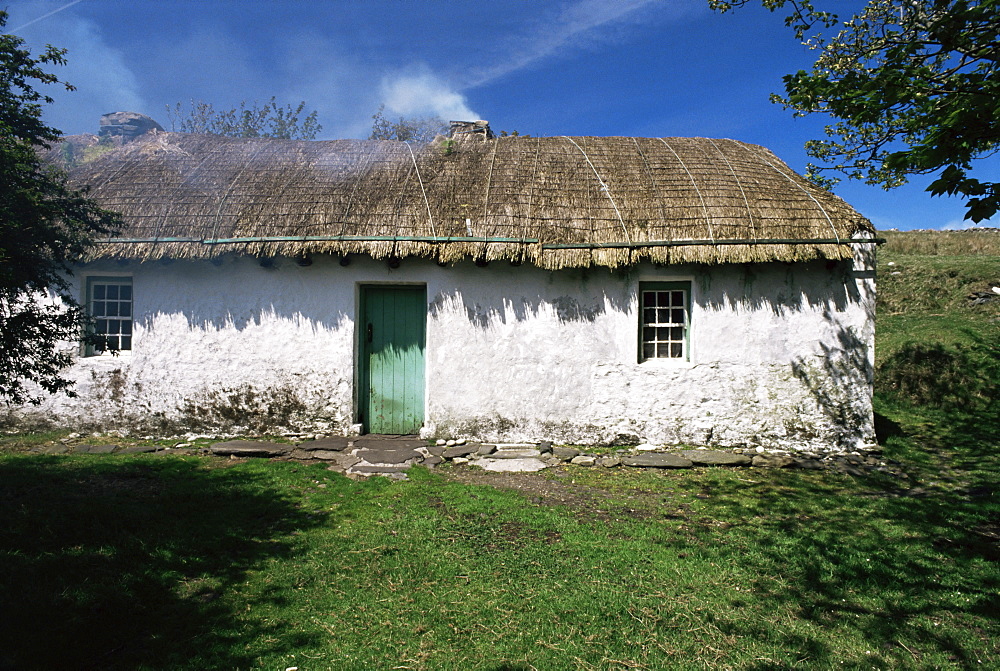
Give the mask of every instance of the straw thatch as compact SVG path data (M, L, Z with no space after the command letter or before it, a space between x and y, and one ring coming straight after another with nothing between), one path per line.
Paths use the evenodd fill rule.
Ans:
M853 250L845 241L874 232L869 222L837 197L808 183L763 147L730 140L687 138L576 137L470 139L417 146L391 141L297 141L160 133L114 150L70 173L74 183L91 187L90 195L105 207L123 213L126 229L98 246L96 255L107 258L203 258L234 252L263 256L366 253L376 258L421 256L447 263L462 259L527 261L548 269L596 265L615 267L647 260L658 263L791 261L848 258Z

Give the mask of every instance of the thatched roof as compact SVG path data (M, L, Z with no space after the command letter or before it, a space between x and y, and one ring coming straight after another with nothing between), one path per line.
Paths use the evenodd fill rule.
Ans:
M659 263L778 261L849 258L851 237L874 233L870 223L839 198L808 183L765 148L731 140L693 138L569 137L471 139L417 147L394 141L294 141L161 133L121 147L72 171L71 178L103 206L123 213L127 228L98 247L98 256L116 258L204 258L231 252L268 256L312 253L369 254L377 258L421 256L448 263L462 259L527 261L548 269L596 265L614 267L647 260Z

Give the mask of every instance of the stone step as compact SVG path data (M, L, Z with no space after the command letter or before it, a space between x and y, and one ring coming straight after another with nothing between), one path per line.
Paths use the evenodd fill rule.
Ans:
M369 463L390 464L395 464L414 461L423 457L413 449L360 449L355 452L355 456Z
M514 459L537 458L541 457L541 452L537 448L531 447L509 447L499 448L490 454L485 458L492 459Z
M476 444L467 444L460 446L455 446L447 449L440 455L447 459L452 459L456 457L463 457L477 452L480 446Z
M388 449L392 450L401 449L415 449L427 446L427 442L416 437L412 436L387 436L372 434L362 436L352 439L353 444L356 448L369 449Z
M530 472L542 470L547 467L547 464L538 458L519 458L501 459L483 458L471 463L487 471L504 472Z
M667 453L651 453L647 452L639 455L623 456L620 461L623 465L635 467L672 468L689 468L694 465L690 460L680 455Z
M306 441L297 445L298 449L309 451L323 450L326 451L341 451L349 447L350 441L347 437L338 436L334 436L321 439Z
M752 459L745 455L728 452L713 450L685 450L679 453L696 465L748 466L751 465Z

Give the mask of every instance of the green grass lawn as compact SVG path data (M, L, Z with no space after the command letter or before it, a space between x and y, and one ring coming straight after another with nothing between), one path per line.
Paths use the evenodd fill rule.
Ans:
M0 669L484 669L495 670L733 668L745 669L824 668L1000 668L1000 532L997 340L999 305L970 308L960 294L1000 273L1000 254L988 247L933 300L908 293L929 291L954 263L893 235L881 257L881 311L876 402L886 456L900 462L908 478L853 477L832 472L718 468L668 472L572 467L519 476L496 475L498 485L518 476L539 486L535 492L463 483L454 469L412 470L408 482L352 481L318 465L158 455L33 455L18 449L58 436L0 438ZM903 274L885 280L887 260L927 283L910 287Z
M679 472L568 469L563 486L586 492L569 506L552 506L503 489L466 485L426 471L414 470L410 482L351 481L320 466L170 457L39 457L9 454L0 461L3 518L0 623L3 668L337 669L784 668L922 668L1000 665L999 578L995 499L935 487L918 496L899 496L892 486L829 473L715 469Z

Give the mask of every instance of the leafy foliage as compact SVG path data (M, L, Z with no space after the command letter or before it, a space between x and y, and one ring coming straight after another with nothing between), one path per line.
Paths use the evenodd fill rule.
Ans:
M828 165L810 165L810 176L827 187L839 180L820 175L830 170L889 189L905 183L911 174L937 174L937 179L927 188L933 195L958 195L966 200L966 218L978 223L1000 210L1000 183L972 177L973 161L994 154L1000 147L1000 2L996 0L870 0L861 11L842 23L833 13L817 10L811 0L761 0L772 11L788 6L793 11L785 20L802 42L820 53L811 71L801 71L784 77L785 95L771 97L799 116L820 112L838 120L826 127L827 138L806 143L808 153ZM723 12L748 4L749 0L709 0L712 7ZM818 31L836 27L839 31L829 39Z
M322 129L315 110L302 118L306 103L302 101L295 108L291 104L281 107L273 97L261 107L256 102L248 106L246 101L241 102L239 108L217 111L210 102L190 100L190 110L179 102L173 107L167 105L167 112L171 122L171 129L179 132L202 133L248 138L264 137L301 140L313 140Z
M85 253L96 236L111 232L118 223L117 215L100 209L81 192L68 187L64 173L42 163L38 151L59 139L60 132L41 121L42 105L53 103L51 98L36 91L35 86L62 84L42 66L65 64L65 50L49 47L35 59L17 36L0 34L0 183L4 184L0 194L0 397L12 403L37 402L38 397L31 389L34 384L49 393L68 389L71 383L59 374L71 361L71 353L60 350L60 342L79 340L85 321L83 309L70 294L67 279L71 263ZM7 14L0 10L0 29L6 24Z
M423 144L430 143L438 134L447 135L448 131L448 124L441 117L421 117L407 118L400 116L396 122L386 117L384 105L380 105L379 109L373 116L373 127L368 139L375 140L393 140Z

